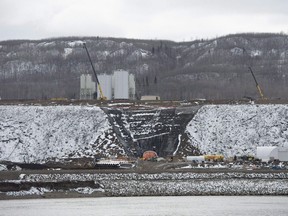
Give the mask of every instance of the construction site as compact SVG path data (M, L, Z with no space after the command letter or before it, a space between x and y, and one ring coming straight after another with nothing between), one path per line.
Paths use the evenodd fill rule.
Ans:
M125 70L117 69L108 74L97 74L85 43L83 43L92 70L80 76L79 99L70 99L59 97L43 100L0 100L0 127L1 131L0 160L0 199L52 197L105 196L176 195L287 195L288 163L287 120L288 100L270 99L266 97L251 67L248 68L259 98L245 97L238 100L209 100L202 98L191 100L161 100L158 94L136 96L136 85L134 75ZM211 186L209 190L202 190L196 181L204 181ZM249 180L252 186L246 190L240 190L240 185ZM165 180L160 189L156 190L158 183ZM219 179L225 179L220 186L216 184ZM130 186L124 190L124 182L129 182ZM278 183L281 179L284 183L280 187ZM234 181L235 176L239 176L238 181ZM217 180L208 180L208 176ZM113 178L119 179L113 183ZM272 189L267 189L267 183ZM254 190L256 184L259 190ZM79 188L86 188L84 192ZM217 190L221 186L221 191Z

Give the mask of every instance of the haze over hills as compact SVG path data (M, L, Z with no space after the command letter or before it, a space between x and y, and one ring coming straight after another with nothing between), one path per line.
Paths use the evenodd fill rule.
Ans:
M56 97L79 98L79 78L81 73L93 73L82 43L85 40L98 74L105 73L109 74L118 69L125 69L136 75L136 93L138 97L149 94L158 95L163 99L170 100L186 100L198 98L217 99L240 99L246 96L255 98L259 97L252 76L247 68L251 66L266 97L287 99L288 63L288 36L284 34L261 34L235 34L208 40L199 40L178 43L173 41L155 40L141 40L118 38L80 37L58 38L40 40L4 41L0 42L0 98L5 99L46 99Z

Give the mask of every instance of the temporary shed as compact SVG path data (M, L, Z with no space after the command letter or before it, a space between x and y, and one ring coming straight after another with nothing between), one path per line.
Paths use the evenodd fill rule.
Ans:
M276 159L282 161L288 161L288 148L286 147L268 146L264 146L266 147L257 147L256 153L256 157L262 160L263 161L267 161Z
M288 147L278 147L278 159L281 161L288 161Z

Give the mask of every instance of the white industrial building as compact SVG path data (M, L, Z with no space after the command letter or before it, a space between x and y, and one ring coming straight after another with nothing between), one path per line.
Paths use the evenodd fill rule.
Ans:
M83 100L89 100L93 99L94 95L94 94L96 91L96 87L95 83L92 79L92 75L90 74L82 74L80 78L80 99Z
M102 74L101 73L98 77L104 96L109 100L116 99L128 99L132 100L135 99L135 78L133 74L129 74L129 72L128 71L120 70L116 70L118 71L114 71L112 75ZM99 90L97 87L97 95L99 95Z
M286 147L268 146L264 146L266 147L257 147L256 153L256 157L264 162L272 161L275 160L284 161L288 161L288 149L287 145Z

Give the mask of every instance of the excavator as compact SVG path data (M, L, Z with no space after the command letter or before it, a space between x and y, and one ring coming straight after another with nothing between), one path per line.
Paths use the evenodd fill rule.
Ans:
M257 81L255 76L251 67L248 67L252 75L256 85L256 87L261 98L262 99L266 99L264 96L264 95Z
M100 94L99 99L102 100L107 100L107 97L104 96L99 80L93 64L91 59L90 55L86 46L86 44L84 41L83 45L84 49L85 49L89 60L92 67L92 69L94 73L97 84L99 91Z

